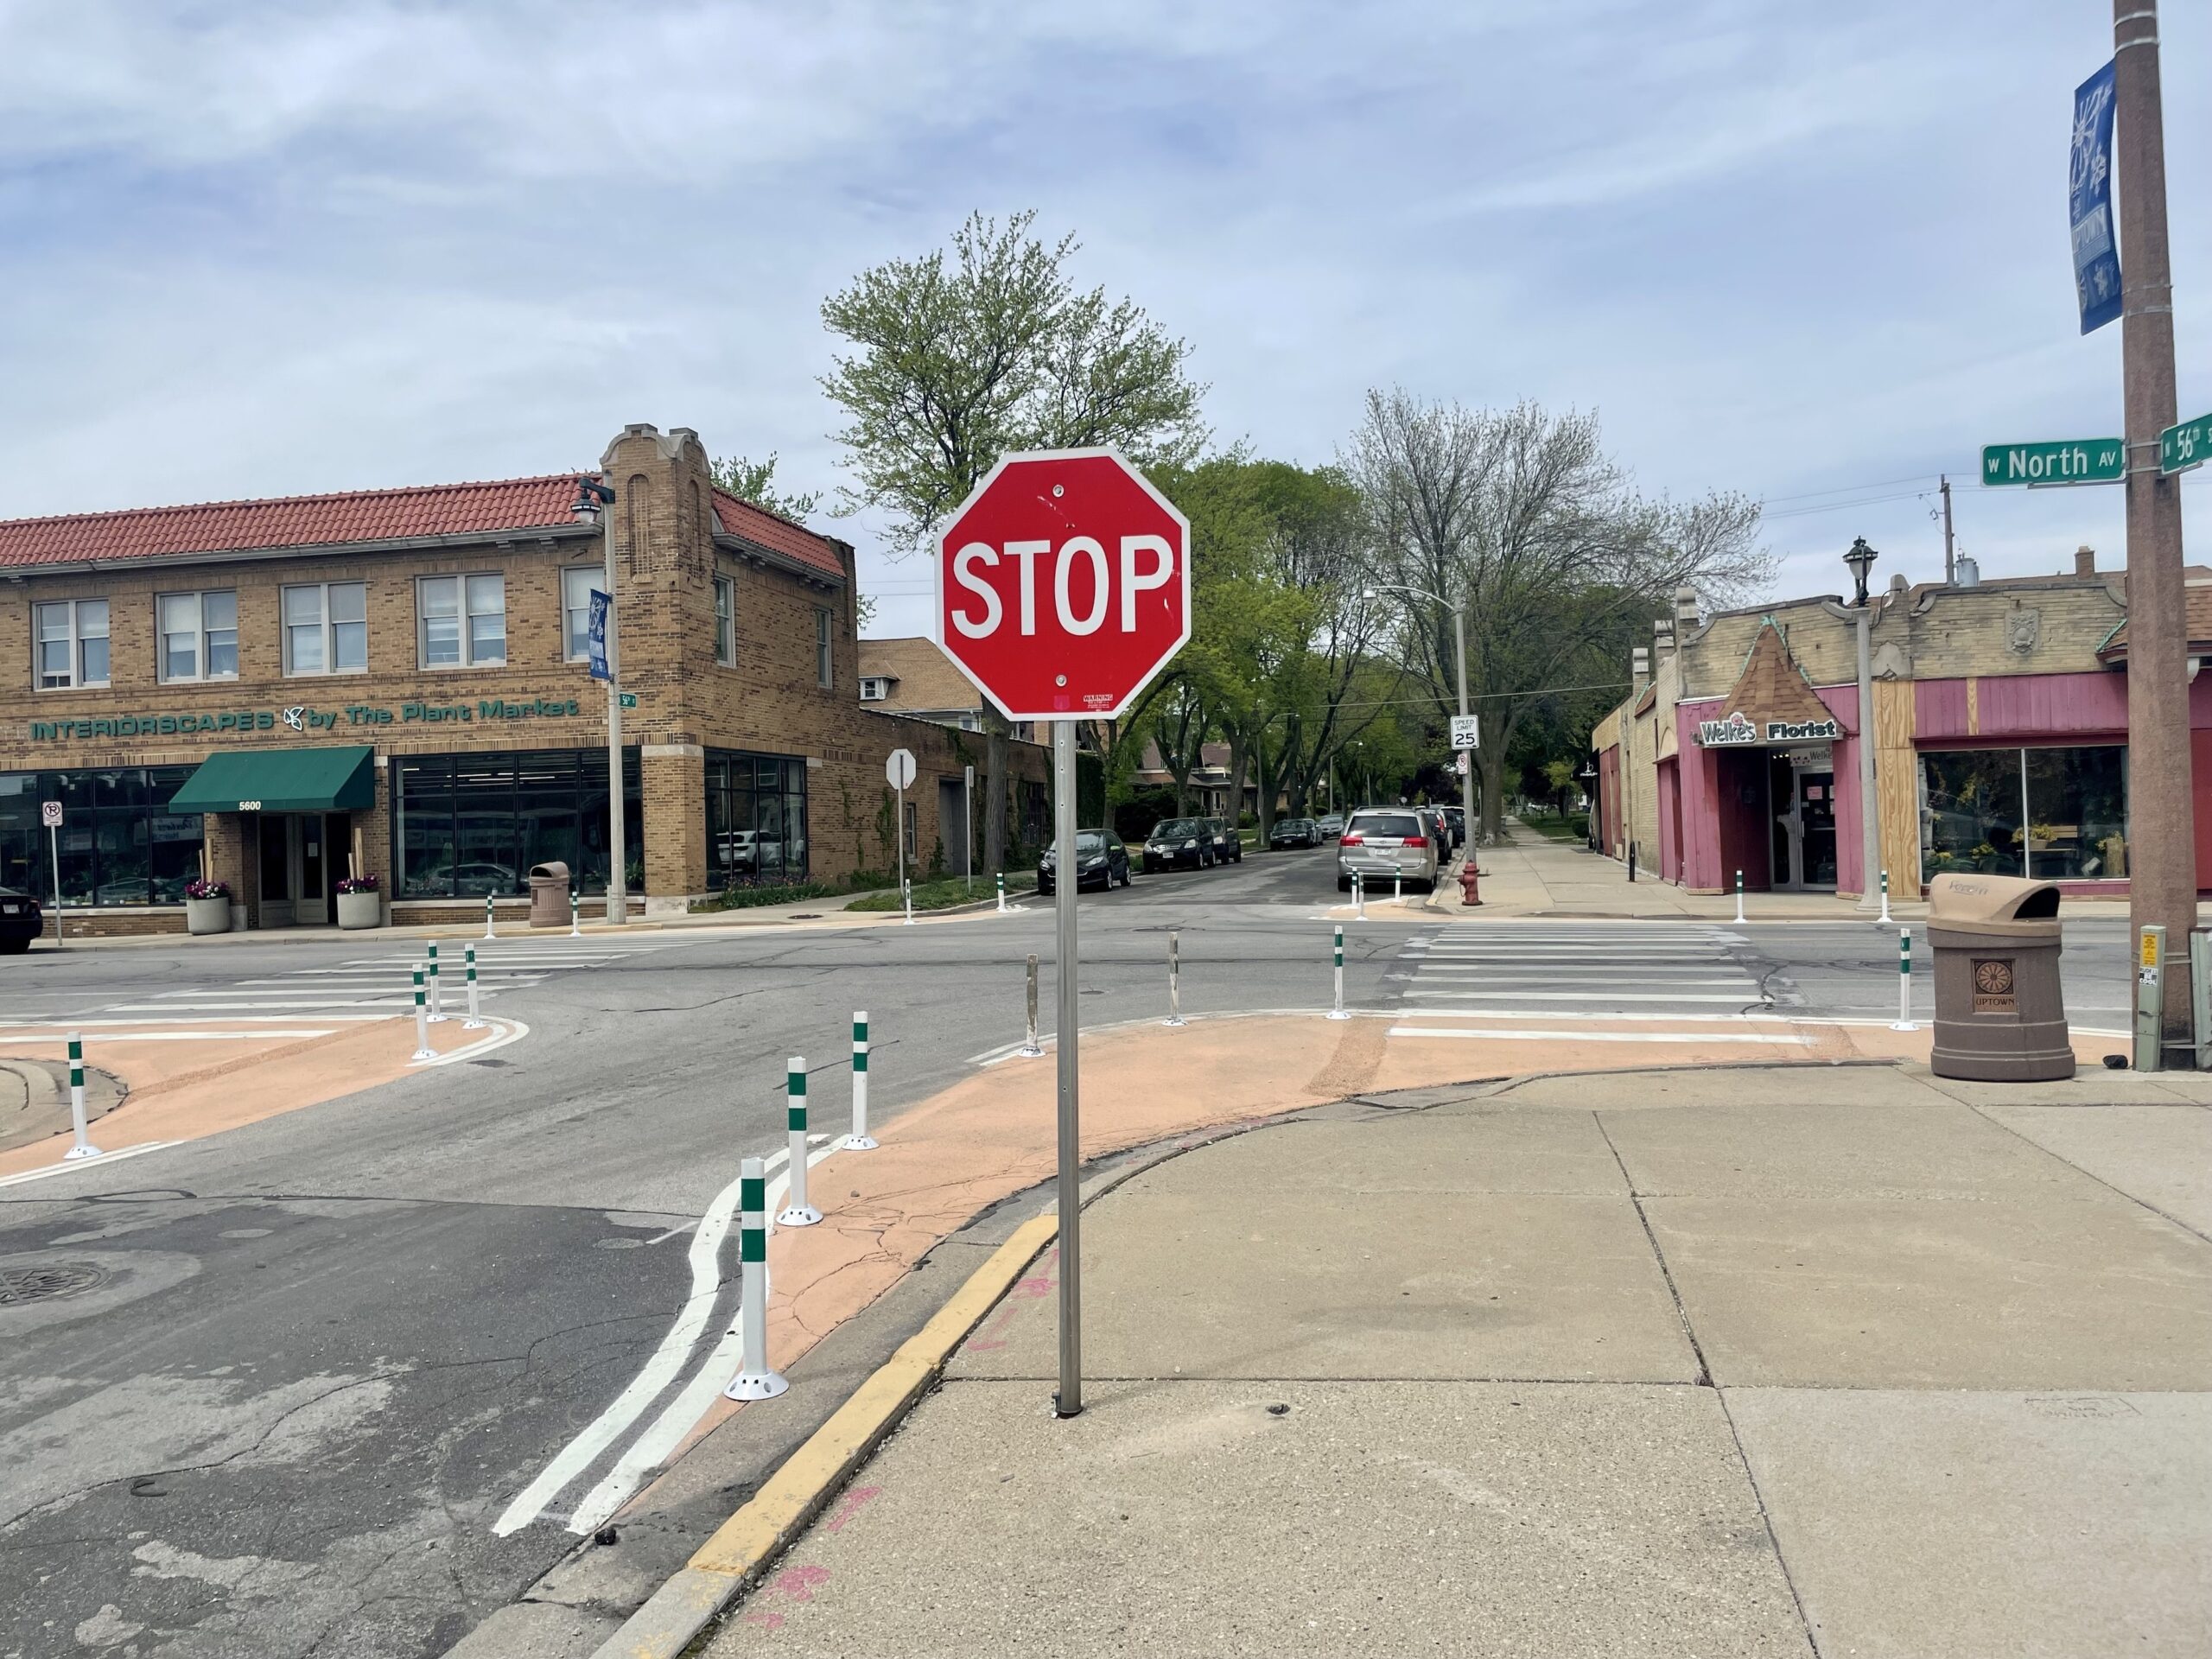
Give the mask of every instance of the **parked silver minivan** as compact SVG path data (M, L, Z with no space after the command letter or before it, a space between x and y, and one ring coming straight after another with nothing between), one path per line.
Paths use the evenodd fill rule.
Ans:
M1433 890L1439 870L1439 847L1420 814L1411 808L1363 809L1351 814L1338 844L1338 891L1350 891L1355 873L1370 887L1397 878Z

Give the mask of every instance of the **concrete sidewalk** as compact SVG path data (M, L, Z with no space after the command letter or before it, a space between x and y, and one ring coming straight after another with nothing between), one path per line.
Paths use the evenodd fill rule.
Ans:
M2183 1656L2212 1649L2212 1087L2197 1079L2086 1079L2046 1090L1945 1084L1903 1064L1608 1075L1415 1090L1319 1106L1185 1151L1103 1194L1085 1215L1087 1411L1068 1423L1052 1418L1057 1263L1048 1254L962 1346L946 1380L728 1619L712 1655L1230 1654Z
M1732 921L1737 909L1733 893L1701 895L1660 880L1647 866L1630 884L1624 861L1590 851L1580 842L1554 840L1509 817L1506 844L1477 849L1483 904L1471 911L1462 905L1455 870L1440 883L1427 906L1437 913L1459 918L1508 919L1523 916ZM1860 907L1858 899L1827 893L1751 893L1744 897L1747 921L1817 920L1841 923L1872 920L1879 906ZM2127 918L2126 901L2068 899L2062 907L2068 917ZM1928 908L1916 893L1893 894L1890 913L1900 924L1925 920Z

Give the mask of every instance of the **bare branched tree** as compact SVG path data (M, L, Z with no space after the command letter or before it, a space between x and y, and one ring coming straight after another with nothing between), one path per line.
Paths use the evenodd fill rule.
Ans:
M1402 605L1397 645L1406 665L1427 683L1440 719L1457 708L1452 610L1465 606L1470 704L1482 717L1480 834L1494 841L1502 818L1507 752L1536 694L1618 668L1600 657L1619 636L1624 617L1659 614L1676 588L1686 584L1725 599L1768 579L1773 561L1756 543L1759 507L1744 496L1718 493L1687 505L1637 496L1627 474L1605 453L1595 414L1554 414L1530 402L1498 410L1426 403L1399 391L1371 393L1348 462L1365 496L1375 541L1376 581L1420 591L1393 595Z

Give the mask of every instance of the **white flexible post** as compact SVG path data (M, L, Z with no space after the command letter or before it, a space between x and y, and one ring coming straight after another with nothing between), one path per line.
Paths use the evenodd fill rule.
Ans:
M580 895L576 888L572 887L570 894L571 901L571 925L569 938L581 938L580 919Z
M435 940L427 944L427 969L429 999L429 1020L433 1023L443 1022L446 1018L442 1012L441 980L437 944Z
M1393 887L1393 904L1402 905L1402 875L1394 874Z
M1165 1024L1171 1027L1182 1027L1186 1023L1179 1012L1179 930L1170 930L1168 936L1168 980L1170 1014Z
M779 1225L798 1227L817 1224L823 1219L822 1212L808 1201L808 1138L806 1065L803 1057L792 1057L787 1063L787 1122L789 1135L789 1191L786 1206L776 1217Z
M853 1065L852 1129L843 1143L848 1150L875 1149L879 1143L868 1134L868 1093L869 1064L869 1045L868 1013L858 1010L853 1015Z
M486 920L485 939L489 940L495 938L494 922L494 900L493 895L487 892L485 901Z
M79 1160L100 1156L100 1149L89 1141L83 1065L81 1033L72 1031L67 1037L72 1123L73 1134L73 1145L64 1155L65 1160Z
M477 972L474 944L465 945L465 975L467 1001L467 1015L462 1029L484 1029L485 1022L480 1016Z
M913 919L912 900L912 883L910 879L902 881L902 897L905 912L904 925L913 925Z
M1884 869L1880 874L1880 913L1877 922L1883 925L1890 925L1892 921L1890 906L1890 886L1889 873Z
M1352 877L1355 914L1355 919L1363 919L1363 876L1360 872L1355 871Z
M423 971L418 965L413 971L413 1000L417 1045L412 1058L416 1062L437 1058L429 1041Z
M1344 1005L1344 931L1341 925L1337 925L1333 929L1334 996L1332 1010L1328 1017L1332 1020L1345 1020L1351 1018Z
M1898 1020L1891 1025L1891 1030L1909 1032L1916 1029L1911 1015L1910 999L1912 958L1912 942L1910 928L1900 928L1898 935L1900 1001Z
M741 1167L741 1370L723 1391L726 1397L743 1402L772 1398L787 1390L788 1381L767 1366L766 1318L766 1182L762 1160L747 1157Z
M996 880L997 913L1007 913L1004 874L1001 871L997 874Z
M1027 1007L1027 1039L1019 1052L1024 1057L1035 1058L1042 1055L1039 1023L1039 957L1031 953L1027 959L1026 1004Z
M1744 873L1739 868L1735 873L1736 912L1734 921L1740 925L1745 923Z

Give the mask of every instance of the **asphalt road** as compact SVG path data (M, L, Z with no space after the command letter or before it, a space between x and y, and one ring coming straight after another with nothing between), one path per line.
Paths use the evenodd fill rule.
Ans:
M739 1157L781 1146L785 1058L802 1054L818 1072L816 1128L838 1130L851 1012L872 1016L872 1109L880 1124L1022 1037L1024 956L1043 959L1042 1018L1053 1009L1051 912L1038 906L916 927L628 935L568 965L558 940L517 944L493 1012L527 1022L531 1035L496 1053L123 1163L0 1189L0 1655L416 1656L439 1653L536 1580L577 1541L567 1527L652 1414L641 1407L604 1446L569 1451L632 1385L691 1293L690 1230L733 1182ZM1765 1005L1842 1018L1894 1017L1895 936L1860 921L1674 930L1726 1002L1650 1001L1688 986L1636 959L1643 935L1616 926L1515 923L1510 940L1545 967L1469 959L1427 982L1408 964L1438 925L1376 913L1347 929L1347 1000L1402 1007L1427 982L1453 1007L1489 998L1548 1020ZM1139 879L1134 888L1083 897L1085 1027L1163 1015L1167 931L1180 930L1185 1012L1326 1006L1334 849L1250 857L1241 867ZM308 1020L383 998L385 966L415 947L353 935L219 947L139 946L0 959L0 1019L158 1019L168 1004ZM2122 924L2074 925L2064 965L2078 1024L2120 1027L2129 982ZM580 1471L518 1523L517 1506L565 1455ZM710 1345L733 1314L732 1284L715 1289L700 1341Z

